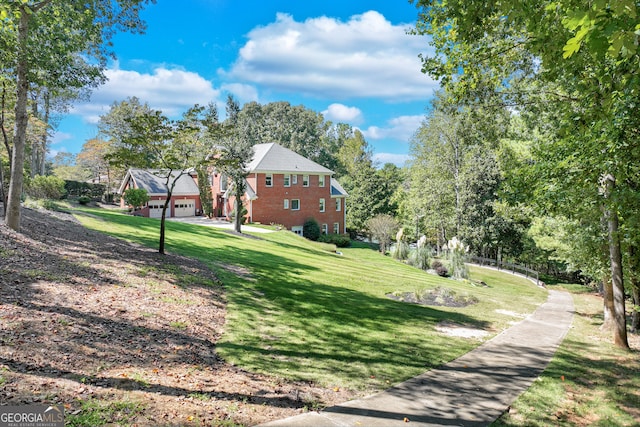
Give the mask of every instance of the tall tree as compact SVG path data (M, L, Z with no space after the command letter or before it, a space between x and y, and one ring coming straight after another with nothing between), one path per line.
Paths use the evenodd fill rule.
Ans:
M210 137L216 143L216 150L210 158L215 167L223 174L227 176L232 182L234 198L234 228L236 232L241 233L243 202L246 189L246 178L248 174L247 167L253 156L253 146L256 144L254 122L241 119L241 109L237 101L233 96L229 95L227 99L226 108L227 117L223 126L209 128Z
M65 76L67 87L84 87L96 85L105 79L102 72L106 65L107 56L113 56L109 49L111 39L116 30L141 31L144 27L139 18L139 12L147 0L84 1L76 0L57 2L50 0L26 0L24 1L3 3L0 12L3 16L3 24L0 30L0 40L2 51L7 52L10 63L3 64L2 73L10 74L16 83L15 128L11 164L11 175L5 222L15 230L20 230L20 198L22 193L28 114L28 96L31 84L43 75Z
M616 323L614 342L621 347L627 347L624 299L618 296L623 295L622 266L617 260L621 242L616 224L621 218L627 223L638 214L629 209L629 183L638 180L629 174L638 162L637 144L631 142L630 133L619 130L638 118L633 107L637 101L639 76L636 26L639 4L626 0L590 3L587 9L584 3L571 0L528 2L504 2L419 0L420 18L416 27L416 33L431 35L435 54L424 58L423 70L440 79L446 87L460 99L468 103L488 102L517 105L520 110L541 113L552 110L555 117L546 126L555 126L548 141L538 151L539 184L563 195L558 207L577 217L586 205L600 205L608 222L607 237L613 283ZM609 191L597 192L603 179L616 185L607 187Z
M128 168L132 167L146 169L163 180L167 191L167 195L163 206L160 225L159 253L165 254L165 228L166 211L169 206L174 189L181 177L189 173L189 169L205 161L206 148L202 135L202 128L198 125L197 116L202 111L201 107L195 106L184 114L182 120L177 121L171 121L159 111L155 111L134 116L125 120L130 133L123 136L122 140L114 144L114 149L108 156L109 161L116 166Z

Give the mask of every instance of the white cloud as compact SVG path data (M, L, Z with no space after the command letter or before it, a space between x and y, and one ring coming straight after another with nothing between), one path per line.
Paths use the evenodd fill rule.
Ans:
M258 92L255 86L245 84L237 83L230 84L226 84L221 86L221 90L232 94L239 100L241 105L245 103L254 101L258 102L259 98L258 96Z
M220 91L214 88L211 82L196 73L177 69L169 69L160 67L155 69L151 74L128 70L112 69L104 71L108 81L93 92L89 103L83 103L76 106L73 113L82 115L85 121L89 123L97 123L99 116L107 112L114 102L119 102L129 97L136 96L143 102L147 102L152 108L162 110L167 116L176 116L195 104L205 105L219 97Z
M438 84L420 72L421 64L417 54L425 51L427 45L426 38L405 34L409 25L394 25L378 12L370 11L360 15L353 15L347 23L331 17L310 18L303 22L297 22L289 14L278 14L275 22L253 29L248 35L248 41L240 50L238 58L228 74L231 78L263 85L269 88L341 99L352 97L378 97L390 100L413 100L430 97Z
M334 103L329 105L326 110L322 111L322 114L326 120L329 120L337 122L348 123L352 124L360 122L362 119L362 111L356 107L351 107L338 103Z
M374 140L389 139L399 140L408 142L418 129L424 119L424 115L413 115L411 116L399 116L388 121L386 127L371 126L366 129L361 130L365 138Z
M392 163L400 167L404 166L404 165L409 159L409 155L405 154L381 153L375 153L373 156L373 160L377 163L382 166L386 163Z
M66 141L73 139L73 135L69 133L58 131L53 134L51 141L51 145L55 145L60 144ZM64 151L66 150L61 150Z

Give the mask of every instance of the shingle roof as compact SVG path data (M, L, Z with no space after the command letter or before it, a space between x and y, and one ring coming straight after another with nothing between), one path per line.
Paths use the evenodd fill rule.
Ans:
M346 197L349 195L335 178L331 178L331 196L342 196Z
M136 169L129 169L123 183L126 183L129 177L133 179L137 188L145 189L150 196L161 196L167 194L167 188L165 185L165 180L160 173L156 174L146 170ZM176 182L172 195L174 196L187 195L199 195L199 189L193 177L187 172L179 177ZM174 171L171 175L173 180L179 175L181 171Z
M292 151L275 143L268 143L264 144L258 144L254 146L254 156L248 167L249 172L277 172L320 174L333 174L334 172Z

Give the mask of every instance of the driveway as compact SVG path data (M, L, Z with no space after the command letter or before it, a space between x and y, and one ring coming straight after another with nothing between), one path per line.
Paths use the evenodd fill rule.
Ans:
M167 220L178 222L218 228L234 231L234 224L225 220L215 219L210 219L204 216L198 216L196 217L177 217L167 218ZM275 231L249 225L242 225L241 229L242 232L261 233L270 233Z

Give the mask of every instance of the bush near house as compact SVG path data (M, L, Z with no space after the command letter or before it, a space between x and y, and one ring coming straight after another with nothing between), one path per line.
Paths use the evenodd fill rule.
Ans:
M351 240L349 234L324 234L319 236L318 240L319 242L335 244L336 246L342 248L351 246Z
M321 231L318 223L315 219L311 218L307 219L303 225L303 237L313 241L318 241L321 235Z

